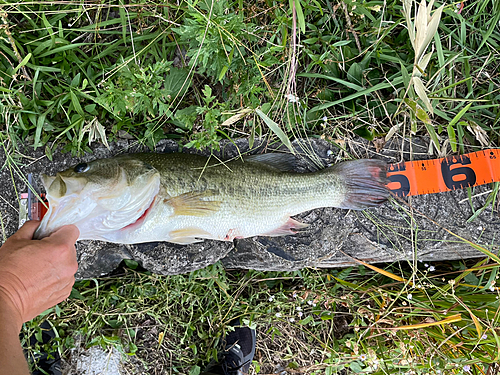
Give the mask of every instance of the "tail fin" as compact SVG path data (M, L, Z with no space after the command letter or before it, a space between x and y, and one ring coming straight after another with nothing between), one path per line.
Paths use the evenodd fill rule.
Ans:
M354 209L359 210L371 207L375 207L386 201L389 195L389 191L386 186L387 182L386 173L387 165L384 161L372 159L363 159L339 163L332 168L344 179L344 183L348 186L345 199L339 207L347 209Z

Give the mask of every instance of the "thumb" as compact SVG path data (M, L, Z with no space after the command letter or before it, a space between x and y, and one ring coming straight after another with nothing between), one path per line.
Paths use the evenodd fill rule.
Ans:
M32 220L25 222L25 223L15 234L11 236L17 240L32 240L35 231L38 227L40 223L40 221L36 220Z
M78 238L80 233L78 228L74 225L66 225L56 230L45 239L58 243L66 243L66 242L74 244Z

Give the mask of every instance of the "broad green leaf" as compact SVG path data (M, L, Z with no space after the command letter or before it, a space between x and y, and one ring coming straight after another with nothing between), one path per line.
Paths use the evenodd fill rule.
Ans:
M224 78L225 75L229 68L230 64L231 64L235 49L235 47L233 47L228 57L228 61L222 68L219 74L218 79L221 83Z
M451 148L453 152L456 152L457 150L457 142L455 130L451 124L450 123L447 127L448 138L449 138Z
M38 56L40 58L51 55L51 54L55 54L66 51L74 49L80 49L80 47L88 45L88 43L73 43L75 44L71 44L52 49Z
M374 139L374 135L373 135L372 131L369 130L368 126L363 126L353 130L354 133L370 141Z
M55 34L53 30L52 26L48 21L46 17L44 12L42 12L42 21L47 30L48 33L51 39L51 42L52 46L55 45Z
M358 63L357 64L356 62L352 64L347 73L347 77L350 81L361 85L362 83L362 70Z
M34 141L34 147L35 149L41 145L39 144L42 130L45 123L46 113L44 113L38 117L36 124L36 129Z
M439 141L437 135L433 126L428 124L425 124L425 126L428 132L430 137L434 144L438 152L440 152L440 146Z
M437 58L438 56L439 67L443 67L445 64L445 58L442 46L441 39L440 40L439 34L436 33L434 36L434 44L436 48Z
M461 111L459 111L455 117L450 121L449 126L453 126L458 122L471 106L472 104L473 103L469 103L468 105L464 107Z
M45 66L41 66L30 64L32 63L27 63L26 66L34 70L38 69L41 72L48 72L57 73L61 72L61 69L59 68Z
M286 135L281 129L278 124L271 119L264 113L259 109L254 110L257 114L266 124L278 137L281 141L292 153L293 154L295 154L295 151L292 146L290 141Z
M490 21L490 25L487 31L483 36L483 38L482 42L478 48L477 49L478 52L486 43L493 32L497 26L497 25L500 20L500 13L498 10L492 14L492 18Z
M85 117L84 112L79 102L79 100L77 96L72 89L70 92L71 101L76 112L83 118Z
M426 124L430 125L431 123L431 121L426 111L424 111L419 105L416 110L416 114L417 118Z
M30 59L32 55L31 53L27 53L29 54L23 58L23 59L14 70L13 73L13 75L16 74L19 69L27 64Z
M410 79L411 79L408 71L402 62L400 62L400 66L403 79L403 81L404 85L407 89L410 83Z
M363 90L363 87L354 83L343 80L338 78L323 74L317 73L301 73L296 75L302 77L314 78L318 78L330 80L336 82L354 90L358 91Z
M58 34L59 38L63 39L64 37L64 29L63 29L61 20L59 20L58 25Z
M72 80L70 84L71 87L76 88L79 86L80 82L80 78L81 74L79 72Z
M399 85L403 82L403 78L400 76L395 78L392 82L386 82L380 83L374 86L357 92L348 96L332 102L328 102L317 106L312 108L309 112L313 112L326 109L338 104L340 104L362 96L367 95L375 91Z
M339 47L347 45L351 43L351 40L341 40L343 41L339 41L331 45L334 47Z
M120 0L119 3L118 9L119 11L120 19L122 27L122 38L126 45L127 33L127 17L124 5L122 0Z
M301 4L300 0L290 0L290 2L294 1L297 18L298 23L302 34L305 34L305 20Z

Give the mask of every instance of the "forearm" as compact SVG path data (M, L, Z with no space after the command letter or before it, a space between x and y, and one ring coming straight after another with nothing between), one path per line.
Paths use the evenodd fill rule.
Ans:
M5 300L1 298L1 292L0 295L0 364L1 374L18 375L29 375L28 367L22 349L19 338L19 333L21 328L21 324L16 316L17 312L9 306Z

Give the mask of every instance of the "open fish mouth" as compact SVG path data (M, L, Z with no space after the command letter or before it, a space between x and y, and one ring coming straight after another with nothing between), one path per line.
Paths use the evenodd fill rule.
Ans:
M50 184L45 185L49 206L49 210L43 219L35 234L35 238L40 239L48 236L62 226L72 224L77 226L80 232L79 240L97 239L114 242L124 235L139 228L146 220L156 205L160 190L160 180L159 173L155 170L148 169L145 173L138 175L132 180L122 171L117 180L113 183L106 184L102 182L84 181L79 184L77 189L71 188L76 179L58 174L55 178L45 178Z

